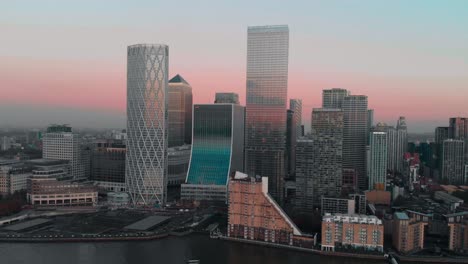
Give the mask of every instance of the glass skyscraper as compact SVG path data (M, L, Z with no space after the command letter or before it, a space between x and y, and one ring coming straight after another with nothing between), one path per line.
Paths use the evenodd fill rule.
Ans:
M192 152L186 183L182 184L181 195L181 199L186 200L226 201L227 185L230 174L236 171L243 171L244 127L244 107L236 104L210 104L202 105L194 105L194 114Z
M281 24L281 26L256 26L248 28L247 48L246 113L246 157L245 164L247 173L251 175L259 175L269 178L269 190L271 194L277 201L282 202L283 192L283 179L285 174L286 130L287 91L288 75L289 27Z
M168 65L168 45L139 44L128 47L127 78L127 131L126 180L127 189L134 205L163 205L166 201L167 175L167 145L168 141L167 128L167 115Z
M343 146L343 168L355 170L357 176L358 186L362 190L366 190L368 186L366 182L366 143L368 139L368 100L367 96L361 95L349 95L343 98L342 107L344 115Z
M168 147L173 147L191 143L192 129L192 88L188 82L181 76L178 74L168 82L168 135L169 139Z

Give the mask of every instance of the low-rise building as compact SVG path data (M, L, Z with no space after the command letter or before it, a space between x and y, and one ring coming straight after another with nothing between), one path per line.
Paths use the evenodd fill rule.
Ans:
M13 193L18 191L25 190L27 186L27 179L32 176L32 169L29 165L22 163L15 163L7 165L0 166L0 194L4 196L13 194Z
M168 186L179 186L185 182L190 161L191 149L191 145L184 145L180 146L168 148Z
M450 250L464 253L468 252L468 211L461 212L452 214L445 215L447 220L449 229L449 248Z
M450 206L450 210L455 211L457 207L459 207L464 202L463 199L458 198L443 191L436 191L434 194L434 199L436 200L440 200L445 204L449 205Z
M365 194L367 202L370 203L378 205L390 205L391 199L391 193L387 191L381 190L369 190L371 191L366 191Z
M128 194L129 193L121 192L111 192L107 193L107 201L110 206L116 207L120 207L125 206L130 204L130 198Z
M328 213L331 214L337 213L346 214L354 214L356 209L355 200L351 198L338 198L326 197L322 196L321 201L321 212L322 216Z
M422 214L415 212L410 211L408 212L397 212L394 214L393 229L393 236L392 234L394 248L401 253L408 253L419 250L424 248L424 231L425 227L428 223L428 219Z
M322 244L321 249L324 251L335 251L337 247L351 247L356 249L361 248L368 250L375 250L383 252L384 228L382 221L375 216L360 215L354 214L327 214L323 217L322 224Z
M312 247L314 239L303 234L275 201L268 192L268 178L251 177L237 171L234 178L229 181L229 198L228 225L227 236L232 237L274 243L292 245L299 245L307 247Z

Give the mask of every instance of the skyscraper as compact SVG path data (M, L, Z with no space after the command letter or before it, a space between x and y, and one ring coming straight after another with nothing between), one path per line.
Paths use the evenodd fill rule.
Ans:
M296 138L298 138L302 136L301 130L302 122L302 99L290 99L290 110L291 110L295 113L293 114L295 121L296 127L295 132L296 130Z
M444 140L449 139L449 127L436 127L435 132L435 143L438 144L442 145Z
M167 175L167 148L168 144L167 123L168 116L167 112L168 96L168 46L156 44L140 44L128 46L127 79L127 135L128 133L126 160L126 186L134 205L162 205L166 203Z
M465 161L468 165L468 118L456 117L454 118L450 118L449 123L449 138L460 140L464 140L465 142Z
M68 160L70 165L70 175L74 180L85 179L85 168L82 157L81 140L78 134L72 132L72 128L66 125L52 125L48 127L46 132L43 136L43 158L47 159Z
M371 190L377 189L378 190L385 190L386 183L387 165L387 134L384 132L372 132L370 138L370 143L369 148L370 148L368 160L369 160L368 166L368 180L369 184L368 189Z
M242 171L244 158L244 107L236 104L205 104L207 105L196 104L194 107L194 115L192 151L190 163L186 181L181 187L181 198L185 200L226 201L227 187L229 176L235 171Z
M329 89L323 90L322 97L322 108L326 108L341 109L343 105L344 98L349 95L349 93L346 89L338 88L331 88L333 89Z
M260 175L269 178L269 191L274 198L281 203L283 195L283 180L285 173L286 127L288 67L289 35L289 30L287 26L256 26L248 28L246 92L247 96L246 111L246 157L245 161L247 173L251 175Z
M215 103L224 103L239 104L239 97L237 93L230 93L224 92L222 93L216 93L215 96Z
M299 209L309 211L313 209L313 206L320 206L322 196L331 197L336 197L340 195L342 183L342 158L343 136L343 112L339 109L313 109L312 118L312 123L311 140L298 140L296 152L296 204Z
M361 190L365 190L367 188L366 177L366 144L367 140L368 124L367 120L368 116L368 111L367 107L368 105L367 96L361 95L349 95L344 97L342 107L344 115L343 146L343 168L350 169L354 169L356 173L358 182L358 186Z
M294 113L295 112L288 108L287 113L287 121L286 144L286 150L287 169L286 167L288 177L291 178L294 176L295 172L295 149L296 147L297 135L296 131L297 127L295 122Z
M443 142L442 157L442 180L447 182L449 184L457 185L461 185L466 184L468 179L465 179L464 171L465 167L464 147L465 141L461 140L448 139Z
M192 128L192 88L188 82L181 76L178 74L169 81L168 86L168 135L169 139L168 147L180 146L184 144L191 144Z
M389 126L385 123L379 123L374 127L372 128L371 135L373 131L374 132L385 132L387 135L387 169L395 173L397 171L397 167L396 165L398 161L397 158L396 154L397 136L397 132L394 126Z
M406 154L407 150L408 142L407 131L407 127L405 117L401 116L400 117L397 123L396 129L397 135L396 154L396 158L397 164L396 162L397 171L401 173L403 172L403 168L404 162L403 157L405 152Z

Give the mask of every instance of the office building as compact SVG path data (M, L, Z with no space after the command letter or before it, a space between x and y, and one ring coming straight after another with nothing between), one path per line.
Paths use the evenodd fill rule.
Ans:
M192 88L188 82L181 76L178 74L168 81L168 147L180 146L186 144L191 144L192 116Z
M127 52L127 131L126 176L126 185L132 201L133 205L162 205L166 203L167 177L167 156L168 136L167 131L168 107L168 45L159 45L140 44L129 46Z
M251 177L237 171L229 184L229 196L228 225L227 236L229 237L281 244L292 245L296 245L301 242L302 246L308 244L310 248L313 244L313 238L303 236L302 233L276 202L268 192L268 177Z
M191 159L186 181L181 187L181 199L186 200L211 201L219 201L226 202L227 188L229 177L236 170L242 171L244 157L243 153L244 147L244 107L236 104L199 104L194 105L193 130L193 137Z
M82 141L78 134L72 132L72 128L66 125L50 125L47 129L43 136L43 153L42 157L45 159L49 159L68 160L70 165L70 175L75 180L81 180L86 178L86 163L83 163L84 160L82 146Z
M187 172L189 167L191 151L191 145L185 145L169 148L168 149L168 186L179 186L185 182L187 176Z
M360 214L366 214L367 210L367 202L366 195L364 194L352 193L354 194L349 194L349 198L354 199L355 203L355 213Z
M463 211L465 212L461 212L445 215L447 220L449 229L449 250L450 250L462 253L468 253L468 211Z
M420 250L424 248L424 233L425 228L428 224L428 219L424 219L420 214L408 212L395 212L394 215L393 224L392 243L395 249L401 253L408 253Z
M256 26L248 28L247 45L247 71L246 129L245 170L250 175L260 175L269 178L269 190L272 196L281 203L283 195L283 181L286 171L285 157L286 153L286 122L288 70L289 36L288 26Z
M368 190L385 190L386 183L387 167L387 134L384 132L372 132L370 138L370 147L368 167L368 181L369 183Z
M465 157L464 156L465 140L460 140L448 139L443 142L442 155L442 180L447 182L448 184L457 185L462 185L467 183L467 179L464 178Z
M342 184L341 191L343 195L354 193L358 191L357 178L357 177L356 173L354 169L343 169L342 172Z
M366 145L368 134L368 123L367 119L368 115L367 103L367 96L361 95L348 95L343 100L342 108L344 115L343 144L343 168L350 169L354 169L356 173L358 182L358 186L361 190L365 190L368 186L366 180Z
M0 150L5 151L9 150L13 145L12 142L13 144L13 139L11 137L3 136L1 139L0 144L0 148L1 146Z
M345 89L339 88L331 88L333 89L329 89L323 90L322 97L322 108L324 108L341 109L343 106L343 102L345 97L349 96L349 92Z
M240 104L239 100L239 96L237 93L233 93L224 92L220 93L216 93L215 96L215 102L213 103L225 103L236 104Z
M20 163L16 163L5 165L0 165L0 195L7 196L12 194L18 191L26 190L27 185L27 181L32 175L32 168L22 162L18 162Z
M448 207L451 212L453 212L460 206L464 203L464 200L454 196L450 194L443 191L437 191L435 192L434 193L434 199L440 201Z
M339 246L344 247L350 247L354 249L377 250L383 252L384 228L382 221L375 216L371 216L354 214L326 214L322 219L322 244L321 249L324 251L335 251L335 247Z
M91 165L91 179L98 186L108 191L117 192L122 192L126 191L125 180L125 168L126 146L121 143L121 141L110 141L97 142L95 147L92 152Z

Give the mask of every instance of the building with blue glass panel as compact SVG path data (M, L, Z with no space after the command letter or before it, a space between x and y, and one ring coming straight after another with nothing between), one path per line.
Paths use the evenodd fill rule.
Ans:
M237 104L221 103L217 104L202 104L194 105L193 116L192 151L190 163L185 184L181 186L181 199L186 200L211 201L226 201L227 185L230 174L236 171L244 171L243 165L244 155L244 107Z

